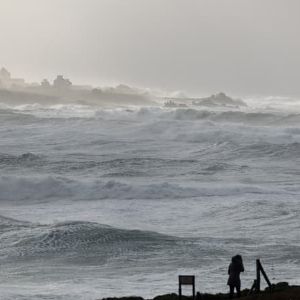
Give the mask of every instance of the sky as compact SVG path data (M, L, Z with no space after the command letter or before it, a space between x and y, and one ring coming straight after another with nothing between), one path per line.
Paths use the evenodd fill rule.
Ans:
M300 95L299 73L300 69L300 0L25 0L0 0L0 65L8 68L14 77L23 77L30 81L40 82L43 78L53 79L57 74L63 74L76 83L90 83L96 86L123 83L135 86L171 91L183 91L189 95L213 93L221 91L236 95Z

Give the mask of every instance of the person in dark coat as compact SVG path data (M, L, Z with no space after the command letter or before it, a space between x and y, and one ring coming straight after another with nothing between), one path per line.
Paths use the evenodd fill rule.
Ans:
M229 285L230 289L230 298L233 298L234 292L234 290L235 288L237 292L237 296L240 297L241 282L240 277L240 273L243 272L244 272L244 268L242 259L241 255L237 255L233 257L232 256L232 260L229 266L228 270L228 274L229 276L227 284Z

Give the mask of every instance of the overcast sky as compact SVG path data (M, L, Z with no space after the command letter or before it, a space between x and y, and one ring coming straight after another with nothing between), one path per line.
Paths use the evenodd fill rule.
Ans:
M182 90L192 94L202 94L223 91L237 95L265 94L269 95L300 94L300 0L295 0L0 0L0 65L6 66L15 76L24 77L32 81L39 81L45 77L52 79L57 74L64 74L75 82L91 83L98 86L106 84L123 82L132 85L154 88L171 91Z

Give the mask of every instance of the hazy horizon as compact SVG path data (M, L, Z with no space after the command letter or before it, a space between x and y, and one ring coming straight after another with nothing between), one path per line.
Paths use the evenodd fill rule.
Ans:
M230 0L224 1L209 0L193 1L166 0L162 1L129 0L125 1L107 0L97 1L93 0L83 1L58 0L46 1L29 0L22 2L15 0L0 0L1 64L6 67L14 74L32 81L39 81L44 78L53 78L58 74L63 74L77 83L90 83L94 85L126 83L132 85L170 91L181 90L191 94L211 93L219 91L236 94L287 95L300 95L300 88L297 80L300 63L300 40L300 20L299 16L300 2L291 0L287 1Z

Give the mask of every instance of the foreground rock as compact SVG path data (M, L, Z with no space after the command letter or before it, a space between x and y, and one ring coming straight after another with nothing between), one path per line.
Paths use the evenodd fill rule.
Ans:
M249 295L249 289L242 290L242 294L240 299L249 300L300 300L300 286L289 286L288 283L282 282L274 285L271 294L268 288L263 291L259 294L253 294ZM196 300L218 300L229 299L228 294L221 293L215 294L210 294L205 293L197 295ZM167 294L158 296L152 299L154 300L179 300L178 294ZM105 298L101 300L145 300L141 297L131 296L132 297L110 298ZM191 300L193 297L182 296L182 300Z

